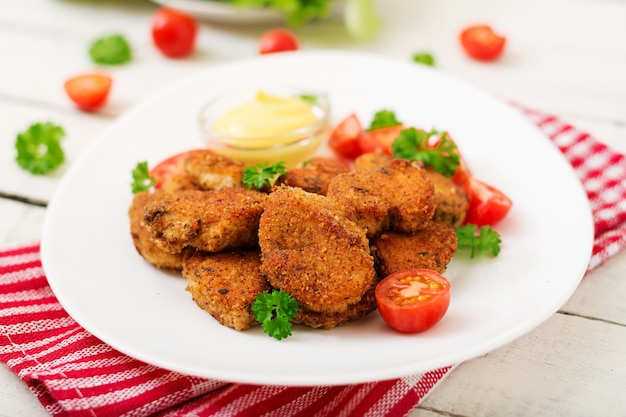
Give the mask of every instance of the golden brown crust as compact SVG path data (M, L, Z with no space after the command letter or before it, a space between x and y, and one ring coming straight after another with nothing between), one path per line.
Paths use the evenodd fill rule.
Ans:
M362 229L344 217L328 198L293 187L279 186L268 197L259 227L259 243L262 253L262 271L272 286L287 292L299 302L301 308L321 313L336 313L348 311L349 306L359 302L364 294L376 279L372 257L369 251L369 243Z
M444 273L457 248L457 237L454 229L445 223L432 221L424 228L412 234L405 234L394 232L385 232L371 242L372 250L377 262L377 270L381 278L398 271L415 268L423 268L435 270L440 273Z
M130 224L130 233L135 247L138 253L148 262L159 268L165 268L179 270L182 268L182 256L179 254L171 254L162 250L154 244L147 229L141 224L143 217L143 212L146 205L155 199L155 194L151 194L147 192L140 192L135 194L132 202L129 208L128 213Z
M434 187L434 192L435 212L433 216L433 220L441 221L450 225L455 228L461 226L464 222L469 205L469 199L467 193L460 187L455 184L451 179L431 170L426 170L428 176Z
M143 223L157 246L170 253L179 253L186 247L192 247L201 250L211 252L247 247L256 245L259 220L261 215L266 194L243 188L226 188L221 190L209 191L190 190L172 194L163 194L147 205L144 210Z
M328 196L345 211L347 217L365 230L368 237L372 238L388 228L398 231L408 233L414 232L423 227L432 218L435 209L434 202L434 188L427 176L425 170L405 160L399 159L394 159L381 168L356 170L336 176L329 186Z
M243 187L242 181L245 164L242 162L214 152L210 150L199 150L189 155L183 162L183 168L197 186L204 190L219 190L224 188Z
M330 181L338 174L348 172L349 168L345 165L333 159L319 157L312 159L309 163L302 167L293 168L289 169L286 173L277 178L276 185L286 185L301 188L308 192L322 195L326 195Z
M255 319L250 307L259 293L272 289L260 273L260 251L254 250L215 253L209 253L197 251L184 259L183 266L183 275L188 283L187 289L198 306L209 313L221 324L237 330L245 330L258 323Z

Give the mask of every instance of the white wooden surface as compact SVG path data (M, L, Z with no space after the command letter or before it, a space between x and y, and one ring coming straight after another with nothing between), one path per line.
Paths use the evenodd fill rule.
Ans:
M269 25L239 26L203 22L196 54L185 60L170 60L161 56L151 44L148 27L150 16L157 6L147 0L23 0L0 2L0 220L0 245L39 240L45 216L45 207L68 166L113 121L141 99L169 83L220 62L255 55L257 38ZM303 49L352 49L408 59L416 52L428 51L434 54L439 70L471 83L493 94L558 116L617 149L626 152L626 2L615 0L379 0L378 9L385 26L376 39L358 44L348 37L338 17L298 29ZM461 364L410 416L417 417L452 416L626 416L626 253L620 254L587 276L571 299L553 316L525 336L489 354ZM94 38L115 32L123 33L133 45L135 55L133 63L112 70L116 82L108 107L97 114L77 112L65 96L61 85L68 76L93 68L85 49ZM34 177L21 171L13 161L15 135L31 123L43 120L55 121L67 129L64 145L69 158L66 168L51 177ZM499 62L487 64L471 61L458 49L457 34L464 25L486 21L508 36L507 52ZM46 416L46 412L19 379L4 367L0 367L0 416Z

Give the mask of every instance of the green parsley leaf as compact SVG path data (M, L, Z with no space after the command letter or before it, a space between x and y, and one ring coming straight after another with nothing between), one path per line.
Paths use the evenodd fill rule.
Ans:
M99 38L92 43L89 49L89 54L93 62L100 65L120 65L126 63L131 60L132 54L131 48L129 44L123 36L119 34L114 34L108 36Z
M455 143L451 140L446 132L439 132L435 130L428 132L412 128L401 130L399 138L395 139L391 147L392 153L396 158L402 158L410 160L420 161L426 167L431 167L436 171L447 177L452 177L460 163L460 157ZM438 138L436 145L431 145L431 138Z
M396 118L396 114L392 111L388 110L381 110L376 112L372 120L368 129L369 131L376 129L395 126L403 124Z
M482 226L479 230L478 226L472 224L468 224L455 229L457 237L459 249L468 250L470 251L470 257L473 258L482 252L493 257L497 256L500 253L501 235L489 226Z
M413 55L413 60L414 62L429 66L434 66L435 64L434 57L429 53L417 53Z
M292 327L291 320L295 317L299 310L299 303L287 293L281 290L272 290L272 292L265 291L257 295L251 307L257 321L261 323L265 333L278 340L288 337L292 334Z
M16 140L15 147L17 151L16 161L21 168L35 175L45 175L53 171L63 164L65 160L65 155L61 145L61 141L65 136L65 131L61 126L48 122L31 124L26 131L18 133Z
M284 174L287 172L283 162L278 162L271 165L266 163L262 163L244 168L242 181L247 188L252 188L261 189L266 186L271 186L271 180L277 175Z
M149 191L156 183L156 178L150 175L147 162L138 162L136 166L132 171L133 182L131 183L132 193L135 194L142 191Z

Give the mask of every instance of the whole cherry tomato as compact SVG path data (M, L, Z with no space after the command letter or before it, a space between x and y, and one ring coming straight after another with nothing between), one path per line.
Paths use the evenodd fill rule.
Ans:
M375 296L378 309L382 318L390 327L401 332L413 333L427 330L439 322L446 312L450 303L450 284L448 280L436 271L428 269L408 269L391 274L379 282L375 290Z
M487 25L478 25L465 28L460 35L460 41L463 48L468 55L475 59L485 61L491 61L497 59L502 53L506 42L506 38L495 33L491 27Z
M261 37L259 43L259 54L265 54L288 51L294 51L299 49L299 43L298 39L294 33L286 29L280 28L272 29L264 33Z
M76 76L69 79L64 83L65 90L71 100L81 109L91 111L95 110L101 107L105 104L112 86L112 78L106 74L96 73L89 73Z
M159 9L153 14L151 30L153 41L156 47L165 55L172 58L179 58L187 56L194 50L198 27L197 22L193 17L183 12L170 8L164 7Z

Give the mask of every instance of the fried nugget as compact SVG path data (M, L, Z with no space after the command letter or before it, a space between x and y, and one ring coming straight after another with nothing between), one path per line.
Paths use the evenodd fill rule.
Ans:
M268 196L259 226L259 244L262 254L261 270L272 287L285 291L297 300L303 309L325 314L342 313L360 301L376 279L373 260L369 250L369 243L363 230L343 216L341 212L328 198L293 187L279 186Z
M154 200L158 193L139 192L135 195L129 208L128 213L130 224L130 231L134 246L139 254L148 262L159 268L163 268L179 270L182 268L182 255L169 253L156 246L152 240L149 231L140 223L142 222L144 209L147 204Z
M406 233L412 233L423 227L432 218L435 209L434 200L434 186L430 181L424 169L406 160L400 159L394 159L381 168L354 170L345 174L337 175L330 183L327 195L345 211L347 217L366 230L367 238L372 238L387 228Z
M371 241L372 250L377 262L377 270L381 278L395 272L408 269L417 268L431 269L441 273L445 272L448 264L457 250L457 238L454 228L444 222L430 221L426 227L412 234L407 234L392 232L386 232Z
M249 328L258 323L251 310L251 306L259 293L272 289L260 273L260 252L256 250L210 253L197 251L184 259L182 272L188 283L186 290L190 292L193 299L200 308L206 311L221 324L241 331Z
M458 227L462 225L465 219L469 205L469 199L467 193L450 179L435 171L431 170L426 170L428 177L434 186L435 212L433 216L433 220L442 221L454 227Z
M243 187L242 181L245 164L241 161L236 160L209 150L199 150L192 153L184 159L183 164L184 170L199 187L204 190L219 190L224 188Z
M286 185L301 188L308 192L314 193L322 195L326 195L330 181L338 174L348 172L350 168L338 161L328 158L317 157L313 159L303 167L292 168L288 170L286 174L279 176L276 181L276 185Z
M190 190L171 194L163 193L147 204L144 210L143 223L157 246L170 253L179 253L186 247L192 247L201 250L211 252L248 247L256 245L259 221L267 194L244 188L226 188L221 190L207 191Z
M394 157L390 155L384 153L380 151L376 151L372 152L369 152L361 155L355 159L354 166L354 170L365 170L369 169L382 168L394 159Z

